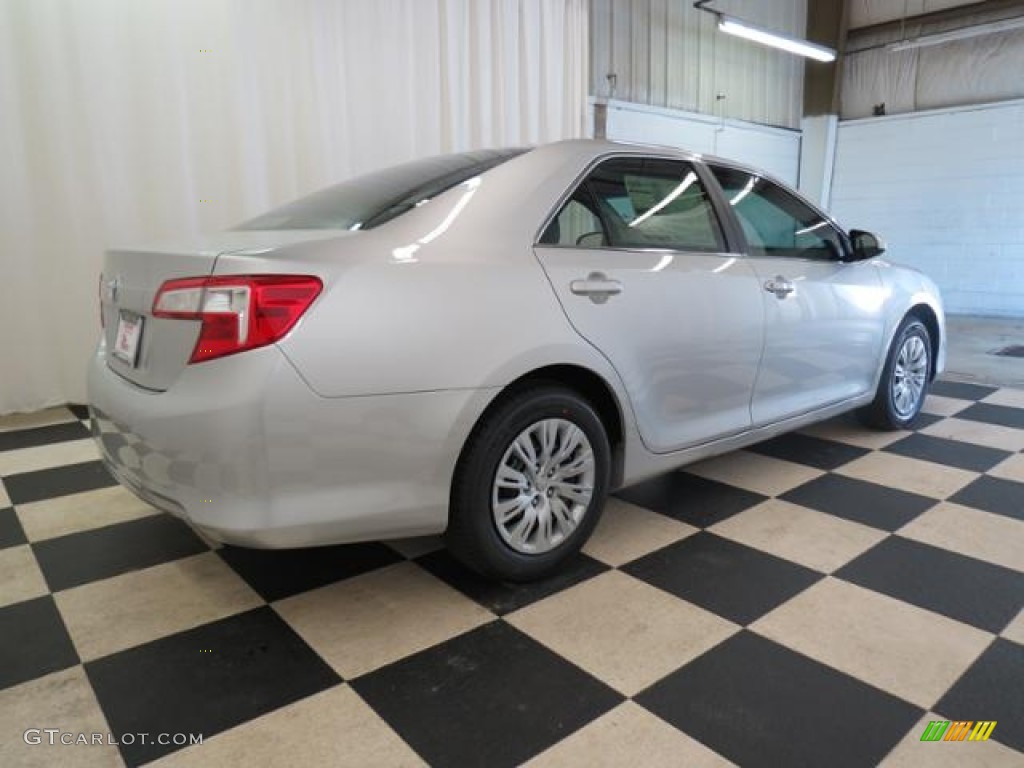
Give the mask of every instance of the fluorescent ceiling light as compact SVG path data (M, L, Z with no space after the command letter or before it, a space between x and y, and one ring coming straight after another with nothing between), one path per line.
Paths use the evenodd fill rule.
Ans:
M729 34L823 62L829 62L834 61L836 54L832 49L803 40L776 33L751 25L744 21L725 15L718 15L718 29L723 32Z
M911 39L899 41L886 46L889 51L901 51L931 46L1020 28L1024 28L1024 16L975 25Z

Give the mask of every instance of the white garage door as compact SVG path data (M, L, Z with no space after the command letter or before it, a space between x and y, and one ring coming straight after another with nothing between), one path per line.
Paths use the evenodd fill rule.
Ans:
M937 280L950 312L1024 317L1024 102L840 122L830 208L844 225L877 231L887 242L892 259L917 267Z
M610 101L607 106L606 136L610 139L673 146L695 152L720 156L752 165L792 185L796 186L799 170L800 132L736 120L722 120L711 116L674 110Z

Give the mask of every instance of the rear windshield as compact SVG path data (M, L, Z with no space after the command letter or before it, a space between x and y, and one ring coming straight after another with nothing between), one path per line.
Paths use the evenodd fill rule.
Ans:
M241 230L336 229L365 230L378 226L457 185L527 151L523 148L476 151L438 156L406 163L351 179L319 191L254 218L235 228Z

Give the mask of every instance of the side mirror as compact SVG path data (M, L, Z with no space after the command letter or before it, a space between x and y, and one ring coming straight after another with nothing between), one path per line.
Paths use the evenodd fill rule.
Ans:
M853 229L855 230L850 230L849 235L853 248L853 260L867 260L881 255L885 250L885 243L873 233L866 231Z

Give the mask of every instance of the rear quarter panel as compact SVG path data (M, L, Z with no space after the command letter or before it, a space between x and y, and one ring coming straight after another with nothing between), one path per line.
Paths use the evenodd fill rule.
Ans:
M218 262L217 273L282 270L320 275L325 289L299 325L279 345L315 393L328 398L503 386L533 368L556 363L575 363L609 374L608 362L573 330L531 248L539 225L594 152L592 145L541 147L455 188L383 226L340 241L315 243L274 254L225 256Z

